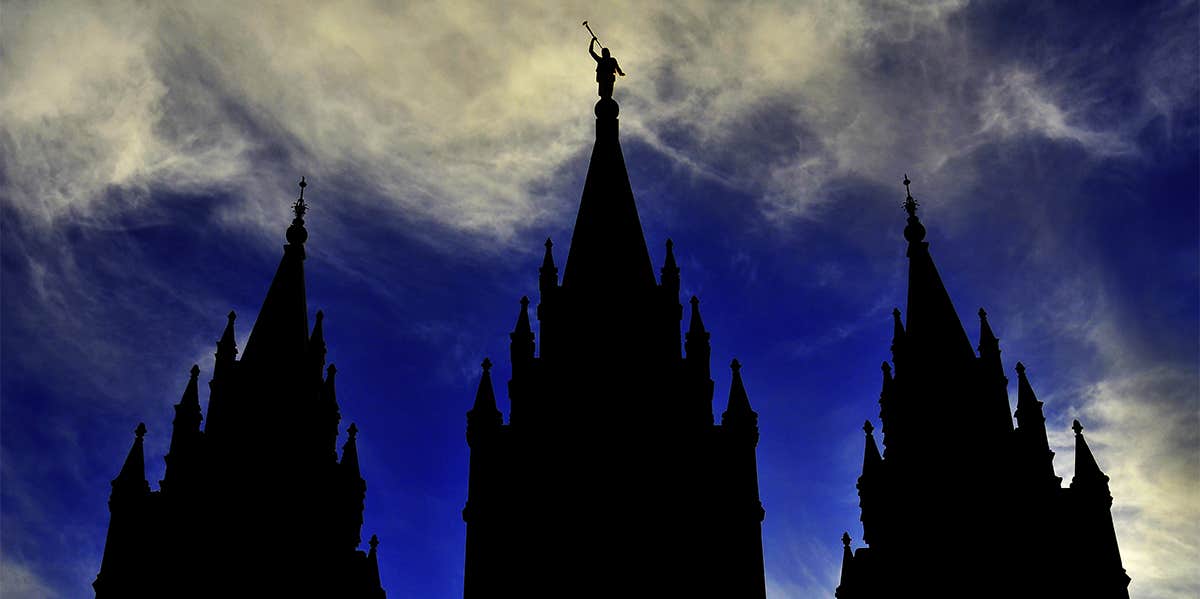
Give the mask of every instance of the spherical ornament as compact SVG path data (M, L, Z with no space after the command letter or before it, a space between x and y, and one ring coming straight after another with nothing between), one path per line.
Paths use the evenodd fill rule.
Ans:
M911 243L919 242L923 240L926 234L926 229L915 216L908 219L908 224L904 230L904 235L906 240Z
M611 98L602 98L596 103L594 111L597 119L616 119L619 113L619 106L617 102Z
M307 240L308 234L306 230L303 226L303 221L296 219L291 226L287 229L286 236L287 241L292 244L302 244Z

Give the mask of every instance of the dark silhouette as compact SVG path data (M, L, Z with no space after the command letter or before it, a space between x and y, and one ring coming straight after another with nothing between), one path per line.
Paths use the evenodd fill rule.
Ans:
M865 422L865 454L858 487L865 547L852 551L850 534L843 535L843 562L838 599L897 597L1033 597L1128 598L1129 579L1122 566L1110 511L1112 500L1105 475L1099 469L1076 421L1075 476L1069 488L1062 488L1053 466L1042 408L1019 361L1016 365L1018 384L1014 429L998 341L980 308L980 337L976 355L933 263L911 192L906 194L909 282L906 323L893 311L892 367L883 362L883 386L879 401L885 451L879 454L870 421Z
M761 598L765 596L761 528L764 512L759 499L756 462L757 416L750 405L737 360L733 361L728 404L719 424L714 424L709 338L695 297L691 298L690 325L681 345L680 271L669 239L659 280L654 275L618 138L617 103L605 97L596 104L597 133L561 284L549 239L539 273L540 352L536 352L528 299L522 297L510 343L512 376L507 385L511 406L507 424L498 410L487 359L472 409L467 414L467 440L471 449L468 500L462 514L467 524L464 597L698 597Z
M240 360L234 337L235 315L231 312L217 348L205 428L199 400L199 367L193 366L174 418L165 476L156 492L145 479L143 440L147 428L139 423L135 441L115 481L109 503L111 518L100 572L93 584L98 599L153 597L343 597L353 599L384 599L375 551L379 541L372 535L368 553L359 549L366 485L359 472L355 424L350 424L339 462L336 449L340 416L335 390L335 366L326 366L322 311L309 335L303 270L306 208L303 178L284 254Z
M602 55L597 55L594 50L595 45L599 40L593 35L589 45L589 53L597 63L596 72L596 80L599 85L599 97L604 98L612 98L615 80L615 75L625 76L615 58L612 57L608 48L602 46Z

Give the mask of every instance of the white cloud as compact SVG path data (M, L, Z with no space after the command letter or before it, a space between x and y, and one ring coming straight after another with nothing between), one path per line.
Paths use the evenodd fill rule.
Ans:
M641 137L686 167L758 195L766 216L786 221L823 202L822 183L848 173L889 182L906 170L934 171L966 147L1022 132L1075 141L1102 155L1129 151L1120 129L1099 130L1079 124L1066 107L1080 101L1079 95L1051 94L1035 72L991 63L950 20L966 3L813 2L802 3L585 4L367 3L269 5L217 2L85 5L51 1L7 9L0 97L8 199L48 224L66 217L96 218L137 207L155 190L231 193L245 200L222 218L229 224L260 223L273 233L297 172L355 182L351 193L385 198L404 213L492 239L506 239L522 226L549 218L568 200L546 187L561 166L589 146L594 85L580 15L588 16L630 74L618 83L627 136ZM668 129L684 134L664 141Z
M0 594L7 598L14 599L52 599L60 596L35 573L25 565L14 562L8 559L1 559L0 564Z

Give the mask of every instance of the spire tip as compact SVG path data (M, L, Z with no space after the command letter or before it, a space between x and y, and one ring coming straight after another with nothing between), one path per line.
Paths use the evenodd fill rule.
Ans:
M141 440L147 432L147 428L144 422L139 422L135 430L136 439Z
M1078 419L1074 419L1073 422L1072 429L1077 437L1082 436L1083 427Z

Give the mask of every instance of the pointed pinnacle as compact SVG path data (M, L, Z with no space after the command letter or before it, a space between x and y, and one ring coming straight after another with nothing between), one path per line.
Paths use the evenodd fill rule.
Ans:
M864 422L863 428L864 432L869 436L873 433L874 428L869 419Z
M1078 419L1074 419L1073 422L1072 429L1077 437L1082 435L1083 427Z
M147 432L147 428L145 424L140 421L135 430L135 434L137 439L142 439ZM1075 422L1078 424L1078 421Z

